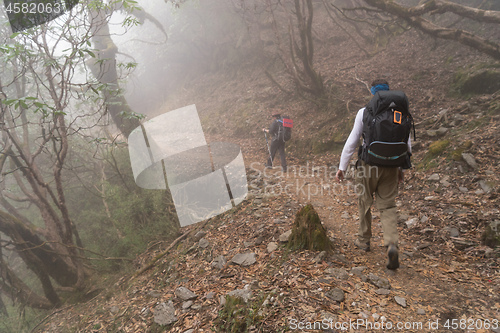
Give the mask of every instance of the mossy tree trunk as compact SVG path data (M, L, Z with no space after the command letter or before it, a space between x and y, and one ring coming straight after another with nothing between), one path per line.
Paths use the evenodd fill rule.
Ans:
M91 39L96 50L98 50L95 57L88 62L89 67L92 73L99 83L103 85L102 91L107 112L120 132L127 138L132 131L140 125L139 115L136 115L127 102L119 83L120 76L118 73L118 64L116 58L118 53L118 49L112 39L106 15L102 10L90 10L94 31Z

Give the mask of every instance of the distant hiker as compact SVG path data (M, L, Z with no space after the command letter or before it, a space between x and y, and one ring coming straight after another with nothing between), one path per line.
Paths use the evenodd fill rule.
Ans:
M388 261L387 268L396 270L399 266L397 218L397 211L395 199L398 193L398 183L403 181L403 169L410 168L411 145L410 132L413 125L413 121L408 109L408 99L402 91L390 91L388 82L384 80L375 80L371 86L371 92L374 96L367 106L359 110L355 119L354 125L342 151L339 168L336 177L338 181L342 181L350 159L355 150L361 137L363 138L363 143L358 151L358 159L355 172L355 183L358 188L359 230L355 245L365 251L370 251L371 225L372 217L370 208L373 202L373 193L376 198L376 206L380 212L384 243L387 248Z
M271 114L274 119L269 128L270 129L263 129L264 133L269 133L272 139L272 141L269 150L269 157L266 164L266 168L272 168L273 160L277 151L280 153L281 165L283 171L286 172L287 168L285 150L285 142L287 141L285 138L285 133L283 125L283 120L279 112L275 112Z

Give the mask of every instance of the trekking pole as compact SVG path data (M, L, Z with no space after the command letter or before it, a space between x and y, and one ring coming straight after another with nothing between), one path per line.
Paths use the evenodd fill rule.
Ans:
M269 156L272 164L272 157L270 148L267 136L267 134L264 130L266 142L269 154Z

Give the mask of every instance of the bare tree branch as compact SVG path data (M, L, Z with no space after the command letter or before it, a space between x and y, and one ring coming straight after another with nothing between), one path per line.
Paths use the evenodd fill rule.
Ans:
M418 6L407 9L410 16L420 16L424 14L441 14L447 12L451 12L463 17L464 17L483 23L493 23L500 24L500 11L484 10L459 4L444 0L430 0Z
M449 3L448 1L436 0L431 0L422 5L415 10L400 5L393 1L383 0L363 0L369 5L377 8L406 21L410 25L432 36L443 39L453 40L477 50L494 58L500 61L500 44L463 30L446 28L441 27L417 15L417 13L424 13L425 5L430 6L434 6L441 11L450 10L457 14L478 20L482 16L487 17L488 22L499 23L500 12L475 9L461 5Z
M328 15L333 23L339 28L346 34L349 36L349 37L358 47L365 55L369 56L370 54L365 48L361 46L361 45L352 34L350 34L344 26L338 23L336 19L333 16L330 10L326 1L327 0L322 0L324 6ZM354 27L357 29L358 35L359 33L362 37L366 38L359 30L357 26Z

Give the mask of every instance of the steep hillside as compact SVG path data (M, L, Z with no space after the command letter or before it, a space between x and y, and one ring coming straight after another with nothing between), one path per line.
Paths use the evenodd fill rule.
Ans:
M488 64L490 60L451 43L431 40L414 32L407 32L393 38L373 57L367 58L346 38L331 38L330 42L317 43L316 67L330 85L333 103L322 109L294 94L288 96L266 78L260 57L249 56L236 68L206 73L180 87L178 93L170 99L162 112L190 104L196 104L209 142L228 141L241 145L246 165L250 192L248 199L231 211L182 230L191 233L157 261L153 267L138 276L125 275L87 303L66 306L46 318L37 329L41 332L198 332L221 331L276 332L307 328L336 332L342 329L359 332L394 330L410 332L434 331L474 332L500 332L500 249L484 245L486 228L500 220L499 201L500 92L478 95L459 94L454 87L457 78L474 64ZM371 98L365 84L378 77L386 78L394 89L404 90L409 97L417 128L413 159L415 167L407 173L398 198L401 268L394 272L385 269L386 256L382 244L380 223L375 209L373 250L365 254L352 245L357 228L357 203L350 178L341 186L333 180L340 153L356 112ZM290 229L297 211L308 202L315 207L335 246L333 253L291 252L285 248L286 232ZM293 138L287 149L290 171L284 175L279 169L263 170L267 150L261 128L269 126L271 109L285 110L295 121ZM136 259L137 270L168 248L170 244L161 244ZM277 64L272 74L289 90L293 87ZM320 36L324 36L331 27L325 24L318 27Z

